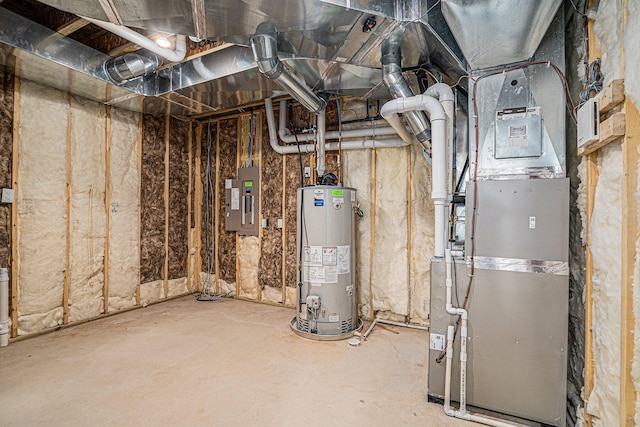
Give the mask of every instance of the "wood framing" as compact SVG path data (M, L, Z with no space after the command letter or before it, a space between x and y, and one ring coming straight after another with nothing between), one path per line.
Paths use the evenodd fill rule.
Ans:
M165 146L164 165L164 194L163 196L165 212L164 210L165 218L164 243L164 265L163 276L164 298L168 298L168 287L169 253L169 175L170 171L169 164L170 125L170 112L171 104L168 104L165 116L165 129L164 142Z
M586 278L585 301L585 348L586 352L585 357L585 376L584 381L585 399L588 399L594 387L594 373L595 369L594 365L592 323L593 319L593 262L589 232L594 208L595 192L598 178L597 153L588 154L587 163L587 179L586 188L587 194L586 231ZM592 418L585 410L585 426L592 426Z
M376 151L374 148L371 152L371 191L370 214L371 221L370 228L370 248L369 271L369 316L370 320L374 320L373 297L373 290L372 286L373 278L373 261L375 246L375 225L376 193Z
M625 135L622 143L623 161L622 206L622 245L621 254L622 258L621 273L621 312L620 409L620 426L634 426L634 422L637 393L634 382L632 372L635 349L634 335L635 319L633 303L634 299L634 285L636 256L636 243L639 238L638 231L638 200L636 194L638 190L638 167L640 140L640 115L633 103L627 100L624 107L625 113L628 117Z
M141 212L142 166L142 144L143 122L144 115L142 112L143 98L139 98L139 106L140 112L138 116L138 133L136 141L136 155L137 161L138 183L138 192L137 196L138 202L138 272L136 294L136 305L140 305L141 277L140 267L141 251Z
M67 92L67 106L68 110L67 119L66 150L66 178L65 201L65 219L66 225L65 248L65 265L63 291L62 299L63 311L63 324L68 324L69 320L69 280L70 258L70 211L71 159L71 144L72 122L71 92ZM71 82L71 76L69 73L69 79Z
M111 202L110 185L111 175L110 171L111 163L110 159L111 143L111 106L106 105L105 112L105 197L105 239L103 265L104 272L103 295L103 313L108 313L109 293L109 241L110 219L110 206Z
M406 321L410 324L411 314L411 309L413 289L411 285L411 268L412 264L411 251L411 226L412 224L411 219L412 211L411 207L412 197L411 191L412 169L411 146L406 146L407 156L407 172L406 181L407 203L406 209L407 219L407 275L406 282L408 285L408 291L407 314Z
M219 259L219 227L220 193L219 189L220 169L220 157L218 153L220 152L220 121L216 121L216 148L215 179L215 188L214 193L215 197L214 212L214 257L215 281L215 290L216 294L220 294L220 287L219 276L220 272Z
M191 256L193 245L191 228L192 214L192 202L193 180L193 146L193 123L189 122L189 132L187 141L188 147L187 146L188 156L188 170L189 178L188 182L187 201L187 245L188 249L186 261L187 276L186 281L187 288L191 293L192 289L192 256Z
M17 197L11 205L11 271L11 300L10 304L11 330L10 336L13 338L17 337L18 327L18 282L19 264L18 249L19 241L18 218L18 202ZM12 187L16 195L18 194L19 143L20 117L20 78L17 74L14 78L13 120L12 153ZM19 70L19 63L20 59L16 59L16 70Z

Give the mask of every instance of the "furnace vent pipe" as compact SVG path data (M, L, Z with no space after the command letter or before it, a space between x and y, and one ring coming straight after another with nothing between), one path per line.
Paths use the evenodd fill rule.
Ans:
M0 268L0 347L6 347L9 342L9 283L8 268Z
M261 73L280 84L288 93L307 109L314 114L318 114L326 108L327 103L326 99L321 98L315 95L312 90L295 76L291 72L280 60L277 55L277 42L275 38L265 34L258 34L250 38L251 45L255 60Z
M385 85L394 99L412 97L414 94L402 73L401 63L402 59L401 52L401 44L404 31L400 30L391 34L382 44L382 57L381 57L383 77L383 81ZM425 115L422 111L407 111L404 115L412 131L424 148L429 149L427 141L430 139L429 124ZM400 129L404 127L399 118L394 117L390 123L402 136Z
M446 154L447 188L448 194L453 195L455 178L453 173L454 117L454 113L455 107L454 103L455 97L453 91L447 84L441 83L436 83L428 88L424 94L438 99L444 109L446 116Z
M134 43L154 53L171 62L181 62L184 58L186 54L186 36L182 35L176 35L176 43L175 50L160 47L152 40L143 35L136 32L126 26L118 25L112 23L81 16L81 18L86 20Z
M448 203L446 157L446 114L443 107L438 100L430 96L424 95L418 95L407 98L399 98L388 102L382 107L381 112L382 117L388 120L395 120L398 113L424 111L428 114L431 125L432 169L432 197L435 207L435 257L444 257L447 225L447 217L446 212Z
M317 164L316 169L318 177L322 177L324 175L326 167L325 166L325 142L326 115L324 110L317 114Z
M364 149L387 148L402 147L410 144L399 138L392 138L390 139L368 139L348 141L342 141L341 146L342 150ZM298 145L293 145L281 146L279 143L272 100L268 97L265 101L265 107L271 147L279 154L291 154L298 153ZM299 146L300 153L311 153L316 151L316 144L303 144ZM325 151L336 151L340 149L340 142L325 143ZM280 113L281 117L285 116L281 108ZM287 101L283 101L281 106ZM331 132L326 133L328 136Z

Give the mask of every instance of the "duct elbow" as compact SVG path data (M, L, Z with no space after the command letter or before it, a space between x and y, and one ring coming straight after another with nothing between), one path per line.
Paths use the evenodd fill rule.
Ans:
M277 40L268 34L256 34L250 40L252 49L259 71L268 78L275 81L279 84L294 98L307 109L315 114L322 112L326 108L327 100L314 94L313 91L287 69L277 55Z
M454 101L454 95L452 90L447 84L441 83L436 83L428 88L423 94L429 96L436 98L441 102L448 101Z

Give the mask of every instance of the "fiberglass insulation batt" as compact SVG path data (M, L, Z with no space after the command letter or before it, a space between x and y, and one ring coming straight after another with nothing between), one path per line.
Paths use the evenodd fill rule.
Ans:
M63 306L64 273L66 266L66 225L67 117L69 109L66 93L23 80L21 84L20 108L18 185L17 194L19 231L18 238L18 335L31 333L61 324L63 317Z
M598 162L599 176L596 188L594 207L590 227L590 245L593 257L593 317L592 321L594 365L594 388L590 396L587 396L587 412L595 416L594 426L606 426L619 425L620 383L620 315L621 293L620 287L621 279L621 227L622 155L620 143L615 142L600 150L598 154Z
M136 302L136 292L138 284L139 261L138 226L138 209L139 205L138 190L139 186L137 154L138 126L139 114L125 110L111 108L110 175L109 238L108 279L109 310L118 310L133 306Z
M97 102L73 96L71 100L70 180L69 231L69 269L68 273L69 293L69 321L73 322L97 316L103 312L104 258L106 227L105 196L105 107Z

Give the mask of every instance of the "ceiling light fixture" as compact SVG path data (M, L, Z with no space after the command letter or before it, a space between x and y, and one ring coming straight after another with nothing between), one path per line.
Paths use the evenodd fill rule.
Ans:
M167 37L163 35L162 35L155 40L155 41L158 46L162 48L167 48L171 47L171 43Z

